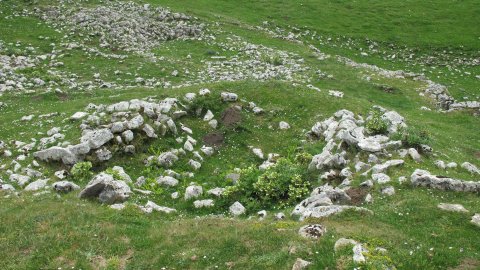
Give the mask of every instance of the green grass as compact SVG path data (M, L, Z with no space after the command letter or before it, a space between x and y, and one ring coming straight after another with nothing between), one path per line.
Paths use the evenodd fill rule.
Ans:
M196 172L194 180L206 189L229 184L223 177L234 169L260 164L248 147L261 147L265 153L276 153L287 156L299 149L313 155L321 151L324 142L303 143L305 133L316 122L329 117L338 110L347 109L365 116L374 104L396 111L405 117L408 125L430 131L434 153L418 164L407 158L405 166L388 172L391 177L408 176L417 168L427 169L434 173L469 180L479 179L461 169L442 171L433 165L435 160L478 163L480 156L479 118L468 112L443 113L419 110L421 106L434 107L432 101L418 95L418 89L426 86L418 81L382 78L366 70L350 68L332 58L319 61L307 46L272 37L252 28L266 20L286 29L292 26L314 30L334 41L325 43L310 41L322 50L388 68L421 71L434 80L447 84L456 99L478 96L478 67L459 67L472 74L450 73L447 67L414 65L400 61L386 60L381 55L359 56L358 47L338 46L350 40L365 47L365 37L378 42L387 51L390 43L415 50L421 55L437 53L447 48L457 55L478 56L478 6L475 1L396 1L333 1L311 0L300 3L293 1L186 1L152 0L147 2L166 6L198 16L216 36L217 41L226 41L229 36L236 35L245 41L284 51L303 59L309 69L301 74L312 76L311 84L321 88L321 92L280 80L206 83L175 89L137 87L114 89L94 89L82 92L72 89L62 89L66 94L57 94L40 87L33 93L5 93L0 98L8 106L0 109L0 140L19 140L27 142L55 126L66 127L66 140L76 143L80 135L77 123L64 120L90 103L107 104L137 98L181 97L186 93L209 87L215 100L222 91L236 92L242 99L254 102L266 111L260 116L242 112L243 121L237 129L219 128L226 136L225 145ZM226 213L223 203L210 210L194 210L190 202L170 200L170 193L176 190L182 192L191 179L182 180L179 189L156 189L156 194L149 198L159 204L176 208L179 215L143 214L131 204L125 211L118 212L93 202L80 200L73 194L58 197L52 194L35 197L25 193L18 197L0 192L0 269L7 269L157 269L289 269L297 257L312 261L314 269L352 269L351 251L333 253L333 245L339 237L348 237L388 249L387 258L399 269L444 269L458 265L465 259L480 261L478 229L469 223L472 214L480 211L478 195L414 189L407 185L394 184L397 194L389 198L383 198L378 187L371 191L376 203L367 206L375 215L346 214L322 220L310 220L326 225L329 233L317 242L298 238L297 229L304 224L291 220L276 222L270 217L265 221L207 217L198 219L196 215ZM204 41L170 41L151 51L158 57L164 57L163 61L153 62L143 56L131 54L122 62L100 56L90 56L78 49L64 52L62 72L78 74L80 82L91 81L94 73L100 73L105 81L131 82L136 77L166 79L176 85L193 78L183 72L185 67L192 72L203 70L213 54L230 57L240 52ZM24 54L27 46L37 47L37 55L50 52L52 42L59 42L63 36L33 17L1 17L0 22L0 37L9 52ZM135 141L139 155L118 155L93 170L100 171L116 165L122 166L133 179L143 175L155 177L163 172L159 169L146 170L142 160L148 156L176 145L173 137L152 141ZM180 120L195 131L193 137L201 143L203 136L211 131L207 124L192 115ZM435 207L441 202L460 203L470 210L470 214L445 213ZM35 6L29 1L4 1L3 14ZM20 71L28 77L47 76L45 66ZM42 120L20 121L21 116L47 114L52 112L61 114ZM46 176L63 167L58 164L44 164ZM346 93L342 100L327 95L330 88ZM287 121L293 127L283 132L277 129L279 121ZM276 65L282 64L275 54L261 59ZM217 118L228 105L220 104L211 109ZM147 198L135 194L129 203L145 203ZM330 74L332 78L312 77L317 69ZM393 87L393 93L384 92L378 85ZM353 177L355 185L366 179L357 174ZM0 164L11 164L12 159L1 159ZM181 71L178 77L169 76L173 70ZM187 171L186 166L178 165L174 170ZM297 254L288 254L292 246L296 247ZM97 5L100 1L87 1L86 5ZM50 1L39 1L40 5L49 5ZM124 74L114 75L114 70L121 70ZM365 75L371 76L370 82L362 79ZM254 209L249 209L248 215L256 215ZM33 160L29 157L22 165L29 164ZM9 179L2 170L0 178ZM270 214L278 209L268 208ZM50 40L38 39L46 35ZM281 210L288 214L291 208Z

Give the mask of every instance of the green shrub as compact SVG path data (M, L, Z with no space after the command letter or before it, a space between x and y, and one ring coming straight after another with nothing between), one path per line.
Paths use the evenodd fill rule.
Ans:
M386 134L388 130L388 125L387 121L382 118L382 113L379 109L374 109L370 111L370 116L366 121L365 126L367 130L367 132L373 135L382 134Z
M189 104L189 112L192 113L196 113L196 109L210 110L213 112L217 112L221 111L222 107L222 103L212 96L198 96L193 100L191 104Z
M393 140L400 140L404 146L409 147L420 149L422 144L429 144L431 141L430 134L427 130L411 127L407 127L409 128L403 128L397 131L392 137Z
M272 65L276 66L280 66L284 64L283 60L280 55L276 54L271 56L267 55L262 56L263 61Z
M80 163L76 163L71 169L70 172L74 180L80 182L84 182L89 181L93 174L90 170L91 170L92 166L92 162L78 162Z
M262 172L255 167L249 167L240 171L241 177L235 186L228 187L224 195L231 200L237 200L253 208L277 206L283 207L291 205L305 197L309 192L310 183L307 179L306 174L306 167L302 165L285 158L280 158L275 165Z

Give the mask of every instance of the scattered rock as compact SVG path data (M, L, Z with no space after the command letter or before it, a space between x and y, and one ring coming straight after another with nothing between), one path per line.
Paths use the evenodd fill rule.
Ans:
M113 176L105 173L101 173L96 175L80 193L79 196L81 198L97 198L102 203L109 204L120 203L126 201L129 197L131 193L130 187L123 181L119 180L114 180Z
M306 269L310 264L311 266L311 262L303 260L304 259L298 258L297 258L292 268L292 270L299 270Z
M229 208L230 213L234 216L239 216L245 213L246 211L245 207L239 202L237 200L236 202L232 204Z
M466 209L465 209L463 205L459 204L453 204L441 203L436 206L440 209L447 211L456 212L467 213L470 212Z
M57 182L54 182L52 186L55 191L61 193L68 193L75 190L79 190L80 188L79 186L72 182L66 181L61 181Z
M305 238L317 239L324 235L327 231L325 227L323 225L317 224L313 224L311 225L306 225L300 228L298 232L300 235L301 236Z

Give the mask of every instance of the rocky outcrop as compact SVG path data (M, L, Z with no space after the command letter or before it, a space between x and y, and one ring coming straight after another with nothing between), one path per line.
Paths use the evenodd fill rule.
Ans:
M424 170L416 169L411 176L411 182L413 186L418 187L424 187L442 190L448 191L449 190L453 191L466 192L473 192L477 193L480 192L480 182L469 181L465 181L442 176L433 175L429 172Z

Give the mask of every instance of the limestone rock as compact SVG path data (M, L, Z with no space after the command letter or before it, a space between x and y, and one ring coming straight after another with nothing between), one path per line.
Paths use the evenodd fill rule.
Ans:
M326 228L322 225L318 224L312 224L310 225L306 225L300 228L298 232L300 235L301 236L305 238L318 239L322 236L327 232Z
M129 197L131 193L130 187L123 181L119 180L114 180L113 176L105 173L101 173L96 175L80 193L79 196L81 198L97 198L102 203L109 204L120 203L126 201Z

